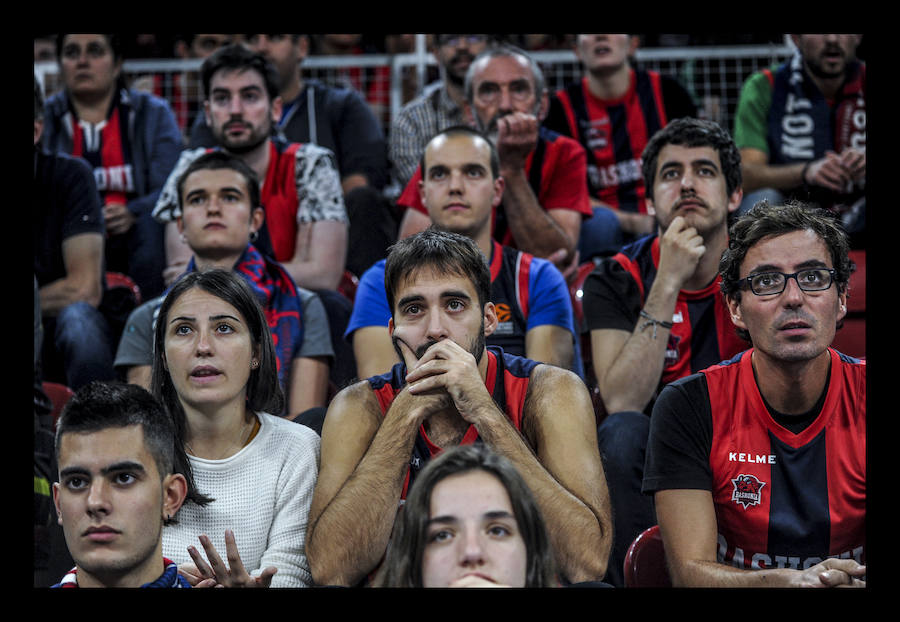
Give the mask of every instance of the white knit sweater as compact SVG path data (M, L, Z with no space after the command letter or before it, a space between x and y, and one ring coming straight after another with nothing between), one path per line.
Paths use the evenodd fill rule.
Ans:
M184 504L176 516L178 524L163 528L163 554L180 565L192 563L187 547L191 544L206 558L198 535L205 534L210 538L221 559L227 563L224 535L226 529L232 529L244 568L254 576L267 566L279 568L271 583L271 587L306 587L312 582L305 550L305 539L309 510L317 477L320 446L319 436L308 427L265 413L257 413L261 425L257 436L237 454L222 460L210 460L189 456L197 489L215 500L203 507L189 502Z

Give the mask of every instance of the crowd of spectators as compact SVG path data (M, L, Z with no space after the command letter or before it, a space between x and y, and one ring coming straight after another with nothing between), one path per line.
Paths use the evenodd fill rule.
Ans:
M391 115L390 70L383 66L345 67L325 81L307 76L303 62L310 57L413 53L415 35L147 35L57 34L35 36L35 62L57 61L60 87L47 97L35 76L33 224L35 311L35 586L146 583L163 572L168 587L242 587L475 585L470 576L502 551L509 566L478 577L478 584L623 586L626 549L644 530L660 524L675 585L865 585L865 353L829 348L847 313L850 277L866 247L865 59L861 35L535 35L427 35L426 45L437 61L422 84L403 76L403 108ZM73 390L85 414L101 402L146 403L146 394L108 395L99 386L139 385L174 418L175 457L155 469L175 501L136 577L112 575L93 557L72 514L111 515L117 497L79 503L76 483L91 488L92 471L72 464L85 434L100 452L116 453L105 423L72 429L64 452L46 447L55 422L45 388L49 382ZM699 117L697 102L678 80L636 64L636 49L786 43L795 51L787 61L745 76L732 128ZM489 529L491 546L452 544L480 519L456 482L469 473L512 521ZM574 50L581 72L560 90L551 89L529 51ZM124 77L125 59L203 59L197 75ZM477 441L488 449L443 475L422 468L445 449ZM792 497L789 491L806 480L840 492ZM139 436L122 436L135 456L142 452ZM824 461L825 446L843 459ZM148 423L121 419L112 428ZM722 426L744 426L730 438ZM391 549L396 516L400 541Z

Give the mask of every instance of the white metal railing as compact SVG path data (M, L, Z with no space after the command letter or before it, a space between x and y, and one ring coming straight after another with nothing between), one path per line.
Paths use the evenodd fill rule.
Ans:
M750 74L764 67L783 61L794 51L791 45L772 45L672 48L647 48L638 50L635 59L640 66L677 77L695 99L702 116L716 121L730 130L741 85ZM388 102L382 118L386 132L391 121L411 94L404 91L404 82L413 84L413 94L420 93L430 72L435 75L436 59L424 48L423 37L417 37L417 52L396 55L310 56L303 63L304 75L317 78L327 83L346 82L346 71L355 68L363 70L357 79L365 92L372 73L380 68L380 79L386 78L389 95L379 94L380 99ZM140 77L151 75L162 77L162 85L181 73L197 81L201 59L126 60L123 66L126 77L132 84ZM574 52L567 50L533 52L532 56L540 65L545 73L548 89L554 91L579 78L581 69ZM35 75L47 95L59 89L58 67L55 62L34 63ZM164 85L158 94L168 93Z

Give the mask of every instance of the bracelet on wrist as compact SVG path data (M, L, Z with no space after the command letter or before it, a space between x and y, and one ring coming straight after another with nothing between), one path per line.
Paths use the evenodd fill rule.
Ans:
M647 321L640 326L641 331L652 325L653 327L652 339L656 339L657 335L657 327L660 326L666 329L670 329L673 327L673 323L659 320L653 317L645 311L641 309L640 316L645 318Z

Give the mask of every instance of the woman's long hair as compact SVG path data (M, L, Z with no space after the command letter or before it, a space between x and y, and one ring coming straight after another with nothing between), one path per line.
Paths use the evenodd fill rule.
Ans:
M438 483L449 476L480 470L495 476L506 489L520 533L526 546L527 560L525 587L551 587L559 584L553 553L546 527L534 496L522 477L508 459L496 453L482 443L451 448L433 460L418 474L401 512L383 565L372 585L379 587L422 587L422 564L427 537L427 524L430 517L430 505L432 492Z
M183 294L192 289L198 288L215 296L231 305L242 315L249 329L253 348L258 352L259 366L251 370L246 389L247 407L254 412L281 413L284 407L285 397L278 380L276 359L271 333L262 308L254 293L240 276L232 271L219 269L212 269L187 273L170 289L159 309L154 331L154 348L150 390L163 404L172 416L176 432L176 471L183 474L188 481L188 500L201 504L208 503L211 499L200 493L194 485L191 468L183 445L187 435L187 423L185 411L168 371L165 355L165 339L170 309Z

